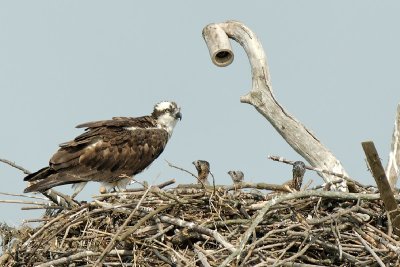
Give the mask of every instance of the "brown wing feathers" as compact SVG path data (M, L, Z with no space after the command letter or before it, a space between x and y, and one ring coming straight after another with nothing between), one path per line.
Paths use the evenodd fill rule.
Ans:
M54 173L55 173L55 171L50 169L49 167L45 167L35 172L28 175L24 178L24 181L33 181L43 179Z
M128 117L113 117L112 120L108 120L98 121L89 122L77 125L76 128L89 128L87 129L102 127L129 127L133 126L134 127L138 126L146 128L151 127L156 127L156 124L154 120L149 116L143 116L141 117L134 118Z
M134 119L130 118L117 117L112 120L85 123L77 126L78 128L83 127L88 127L85 132L77 137L72 141L60 145L60 149L54 154L50 161L49 167L44 168L33 174L27 176L24 180L32 181L42 180L26 188L25 192L38 191L44 191L54 186L71 183L75 183L93 180L97 181L112 182L118 180L120 175L126 175L131 176L140 172L147 167L156 158L160 155L166 144L168 137L167 132L161 129L154 128L148 129L138 128L133 131L124 128L127 127L154 127L155 123L150 117L142 117Z

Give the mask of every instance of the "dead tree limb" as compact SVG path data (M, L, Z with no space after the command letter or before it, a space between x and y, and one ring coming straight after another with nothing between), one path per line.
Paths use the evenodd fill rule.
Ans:
M209 50L211 58L214 64L221 67L225 67L233 61L234 55L229 42L229 38L233 39L239 43L245 50L250 61L252 76L252 88L249 93L240 98L241 102L253 105L259 113L265 117L292 148L314 167L328 170L348 176L340 162L307 128L291 115L278 103L273 94L272 86L265 53L260 42L257 37L250 29L240 22L234 21L228 21L223 23L210 24L203 29L203 35ZM341 191L347 191L347 185L345 180L332 186ZM338 178L325 174L319 174L324 178L325 182L332 182Z
M66 208L79 206L79 204L77 203L68 196L65 195L53 189L50 189L45 192L41 193L48 199L56 204ZM31 172L23 167L17 164L16 163L6 159L0 159L0 162L10 165L10 166L22 171L25 174L30 174Z
M380 196L384 204L385 209L389 215L391 221L394 229L394 232L398 235L400 232L400 211L397 207L397 203L388 181L380 159L377 151L372 141L362 142L363 149L367 158L368 163L379 190Z
M389 183L393 191L395 189L398 178L400 165L400 104L398 104L392 137L391 149L386 169L386 175L389 181Z
M26 169L21 166L16 164L16 163L6 159L0 159L0 162L2 162L11 166L22 171L23 173L27 175L31 173L30 171Z

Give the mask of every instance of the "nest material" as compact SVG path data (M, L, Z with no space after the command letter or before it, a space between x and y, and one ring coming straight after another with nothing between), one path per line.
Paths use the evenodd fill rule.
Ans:
M282 192L264 193L222 186L201 188L197 184L186 188L179 187L166 190L154 187L124 194L101 195L91 203L82 203L75 208L48 209L40 226L12 229L2 225L3 254L0 258L0 266L90 266L103 264L103 266L218 266L222 264L229 266L347 266L398 266L400 257L400 239L391 233L386 214L378 194L371 194L364 188L361 193L356 194L310 190L290 193Z

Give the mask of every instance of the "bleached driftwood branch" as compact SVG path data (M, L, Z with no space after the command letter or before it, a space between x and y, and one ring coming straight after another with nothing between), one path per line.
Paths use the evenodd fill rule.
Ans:
M269 121L278 132L294 150L298 153L314 167L328 170L348 176L340 162L307 128L291 115L278 103L273 94L269 72L265 54L261 44L257 37L250 29L240 22L234 21L229 21L222 23L210 24L203 29L203 36L207 44L211 58L214 64L221 67L227 66L233 61L234 55L229 42L229 38L233 39L239 43L244 49L250 61L252 76L252 88L249 93L240 98L241 102L250 104ZM332 186L341 191L347 191L347 185L345 180ZM330 175L318 173L324 178L325 182L331 182L339 179Z
M386 169L386 175L389 181L392 190L394 190L397 183L399 173L400 163L400 143L399 145L400 139L400 105L399 103L397 107L396 120L395 118L394 128L392 136L391 152L390 152L388 161Z

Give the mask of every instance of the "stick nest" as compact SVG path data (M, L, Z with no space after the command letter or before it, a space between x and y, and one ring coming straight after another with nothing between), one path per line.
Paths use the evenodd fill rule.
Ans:
M380 266L379 260L387 266L399 266L399 237L392 234L383 205L378 194L374 194L362 187L357 194L311 190L296 192L270 192L248 188L221 186L203 188L199 185L182 185L172 189L154 187L139 189L133 192L108 194L95 197L93 201L72 207L58 207L54 204L48 206L39 226L33 227L25 226L15 229L3 224L0 228L3 244L3 254L0 258L0 266L9 266L104 266L218 266L222 264L229 266Z

